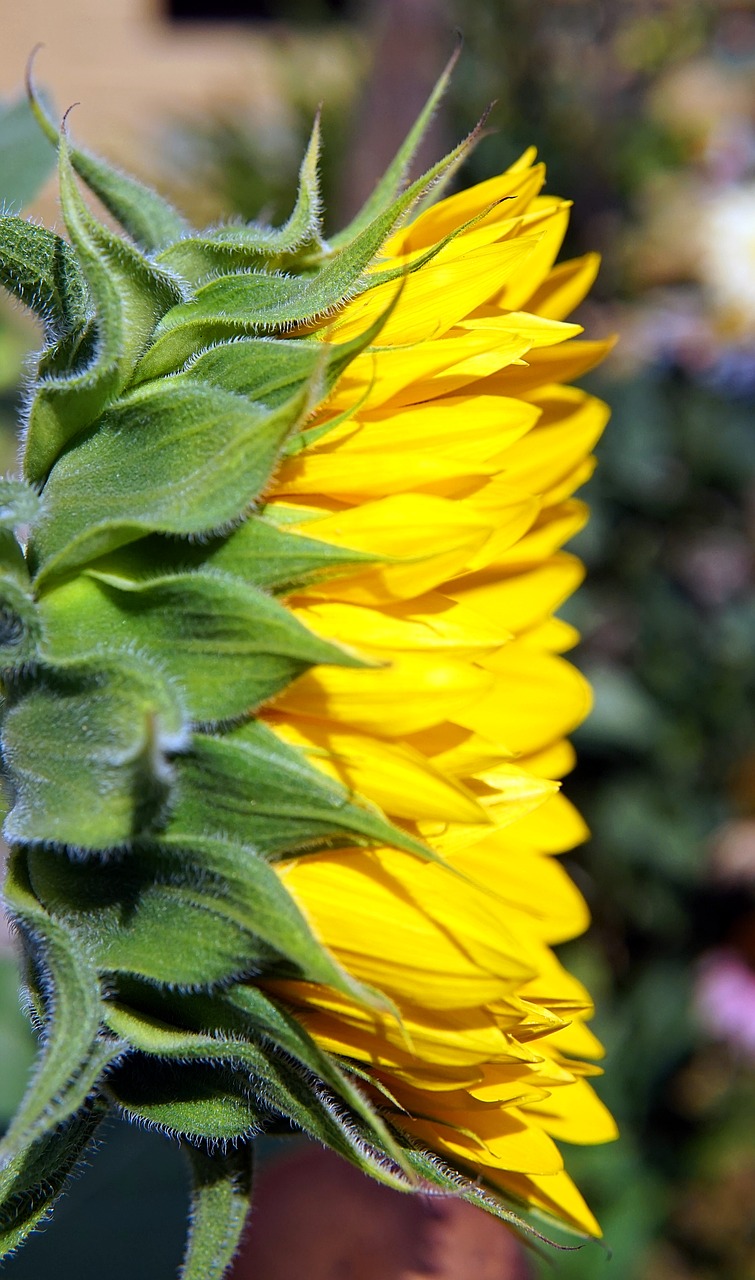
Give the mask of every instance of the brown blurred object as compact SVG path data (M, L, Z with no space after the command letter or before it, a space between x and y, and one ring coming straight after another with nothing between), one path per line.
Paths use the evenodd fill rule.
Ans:
M364 9L363 23L369 49L373 50L372 67L365 84L356 118L340 200L340 215L345 222L356 213L386 169L426 102L440 71L454 49L453 23L445 0L373 0ZM421 142L413 169L413 176L423 172L450 149L442 107Z
M528 1280L531 1274L518 1241L502 1223L461 1199L405 1194L388 1189L363 1175L331 1152L311 1147L264 1167L255 1190L250 1228L229 1280L360 1280Z

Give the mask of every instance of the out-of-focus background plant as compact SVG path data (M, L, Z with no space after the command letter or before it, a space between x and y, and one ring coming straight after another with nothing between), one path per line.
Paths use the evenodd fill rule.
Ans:
M579 659L596 689L596 711L578 735L580 767L566 785L591 824L594 839L568 861L594 912L594 930L565 957L598 997L597 1031L607 1045L610 1066L601 1091L621 1122L623 1139L613 1147L571 1152L570 1163L605 1229L613 1263L596 1247L558 1256L549 1273L568 1280L748 1280L755 1274L755 240L755 11L750 3L695 0L557 0L382 0L371 5L219 2L148 5L118 0L120 49L103 46L125 85L151 57L169 68L162 100L150 79L151 135L134 108L131 133L111 115L86 115L87 83L78 83L82 135L168 187L194 216L285 214L313 109L325 99L328 207L348 212L383 164L462 28L467 45L437 133L455 139L495 98L494 128L469 165L469 181L490 175L534 142L548 164L550 188L575 200L569 251L601 250L605 262L593 301L581 317L593 337L619 330L623 341L592 384L615 408L588 492L594 519L575 547L588 565L588 580L568 613L585 636ZM88 1175L28 1260L21 1254L7 1267L11 1280L49 1274L95 1280L100 1234L117 1239L109 1280L163 1278L180 1254L183 1184L177 1160L148 1136L114 1132L96 1178ZM0 109L0 199L18 209L34 196L50 158L28 137L24 109L7 101ZM0 954L0 1124L16 1102L33 1048L17 1008L15 966L7 942ZM0 451L9 462L23 356L35 337L15 313L0 312ZM28 49L47 34L27 17L8 47ZM77 1244L66 1272L66 1243L87 1221L92 1258ZM0 94L17 86L21 66L4 53ZM50 84L61 107L70 88L51 57ZM95 104L107 77L102 64L90 91ZM93 6L78 0L66 10L80 10L80 33ZM138 1201L142 1224L135 1239L128 1210ZM210 58L218 74L196 78Z

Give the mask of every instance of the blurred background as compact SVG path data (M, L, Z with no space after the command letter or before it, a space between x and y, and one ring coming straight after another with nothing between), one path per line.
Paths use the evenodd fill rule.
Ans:
M576 658L596 688L596 712L576 736L581 764L566 786L592 827L593 839L567 860L593 911L590 935L564 949L564 961L587 982L599 1006L594 1028L608 1046L608 1073L596 1086L620 1120L622 1141L606 1148L569 1150L568 1164L602 1223L613 1260L596 1246L530 1264L533 1274L572 1280L751 1280L755 1273L755 132L755 5L728 0L257 0L27 0L22 8L3 0L3 44L0 50L0 202L59 223L49 149L37 139L19 96L26 56L44 40L36 71L59 110L80 101L72 124L78 139L161 186L200 224L224 214L286 216L313 111L324 101L326 203L334 227L366 193L424 99L461 29L466 48L425 154L434 157L470 128L493 98L492 132L466 166L465 182L490 176L534 142L549 167L549 189L575 200L567 255L600 249L605 263L592 299L579 316L591 338L619 331L623 340L589 386L615 406L596 475L586 490L594 520L573 546L588 564L588 582L564 612L585 636ZM168 1280L181 1254L185 1190L179 1154L162 1140L112 1126L104 1150L61 1205L56 1221L6 1268L10 1280L100 1280L103 1242L108 1241L107 1280ZM34 1045L18 1010L16 969L9 938L0 943L0 1125L20 1096ZM13 464L23 360L38 336L17 310L0 310L0 469Z

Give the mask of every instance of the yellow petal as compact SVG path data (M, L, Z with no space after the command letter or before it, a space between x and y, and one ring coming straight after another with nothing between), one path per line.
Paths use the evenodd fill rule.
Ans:
M494 771L481 775L491 788L490 794L477 797L497 831L501 830L518 821L554 794L558 785L550 780L531 775L513 765L498 763ZM442 825L425 821L419 824L420 831L444 857L456 864L459 853L486 836L486 828L478 825L474 827L464 824Z
M326 493L332 498L349 501L355 501L405 493L407 488L419 489L449 478L473 475L483 476L495 473L497 464L485 461L478 456L410 450L374 454L366 451L305 451L286 461L276 477L276 493L284 496Z
M567 228L570 204L565 201L555 201L552 196L533 201L529 223L523 228L528 232L537 231L539 238L536 250L527 260L526 267L522 264L511 275L502 289L489 300L496 305L508 310L530 309L527 305L533 293L548 276L561 246Z
M590 832L580 814L563 793L559 792L547 798L543 804L519 819L511 834L513 838L547 853L562 853L575 847L589 838Z
M602 1235L600 1227L571 1178L564 1172L546 1176L533 1175L525 1176L520 1174L494 1171L486 1171L487 1180L506 1194L543 1211L558 1220L562 1219L573 1226L577 1231L599 1239Z
M470 663L408 655L395 658L390 665L376 670L318 667L293 682L275 701L272 708L277 715L289 714L322 720L385 737L403 737L456 714L495 685L491 675Z
M494 530L489 520L461 504L430 495L402 494L341 512L307 524L305 531L312 537L333 544L396 559L396 563L365 570L308 588L308 595L368 605L389 603L423 594L463 569L468 557L484 544Z
M555 1173L563 1169L563 1161L556 1147L544 1133L522 1121L516 1111L507 1109L492 1114L475 1112L469 1119L469 1128L467 1132L434 1120L423 1120L400 1116L395 1117L398 1125L443 1154L447 1153L467 1166L479 1166L487 1173L488 1168L499 1168L518 1172Z
M598 1144L614 1140L618 1135L618 1128L610 1113L586 1081L576 1079L572 1084L554 1090L546 1100L525 1104L526 1113L534 1117L547 1133L558 1140L580 1144Z
M488 392L500 391L502 395L516 396L528 394L545 385L572 381L591 369L605 358L616 344L616 337L610 337L606 339L589 341L578 340L566 342L559 346L527 351L524 361L503 369L488 381Z
M505 334L509 333L527 338L532 353L539 348L550 348L578 335L583 331L581 325L551 320L529 311L508 311L501 315L497 307L490 307L490 314L460 321L459 328L469 331L481 331L489 329Z
M595 281L600 265L600 255L596 253L588 253L582 257L566 261L554 267L540 286L528 299L528 306L540 315L556 319L562 319L571 313L584 299Z
M532 402L542 409L542 416L536 427L501 455L501 464L505 478L510 484L519 485L528 493L545 493L582 462L600 436L608 418L608 409L601 401L573 388L552 388L532 396Z
M394 234L385 245L385 253L397 256L430 247L492 205L497 205L486 215L485 222L499 223L501 219L512 219L539 193L545 179L545 170L542 164L530 168L527 163L520 168L511 167L503 173L452 195L424 211L407 227ZM534 153L527 151L525 157Z
M495 835L483 835L482 839L453 857L452 865L509 907L525 914L537 923L538 935L551 945L579 935L588 927L590 918L584 899L568 875L557 861L544 855L523 852L517 856L511 848L502 847Z
M496 677L494 687L487 691L484 698L449 717L464 727L494 739L497 735L508 743L513 750L524 754L538 751L570 731L585 718L591 706L591 693L585 678L561 658L534 650L514 640L495 654L483 660L486 666L494 669Z
M329 415L360 409L371 412L387 404L398 406L420 403L452 394L479 377L494 375L521 358L529 348L528 340L513 335L503 336L491 330L470 332L454 329L440 339L391 348L383 347L358 356L339 381L326 406Z
M405 745L384 742L371 736L340 733L313 722L273 722L273 727L284 740L304 749L312 763L379 806L392 816L416 821L425 818L454 822L489 823L486 812L467 789L438 771L418 752Z
M492 912L482 893L445 869L420 864L423 871L439 871L439 875L417 877L409 857L398 859L351 850L279 864L277 872L310 921L315 932L351 973L397 1000L412 1001L420 991L425 1008L450 1009L488 1003L531 975L526 959L529 948L520 935L514 935L500 913Z
M501 290L513 274L526 275L525 265L539 249L539 236L529 236L470 251L461 258L433 263L406 277L400 298L379 334L379 346L413 343L439 338L461 319ZM330 328L331 341L343 342L359 336L371 322L384 313L396 296L396 281L378 286L351 304Z
M562 553L531 569L503 577L495 568L463 577L448 590L450 597L470 609L477 610L490 621L495 620L515 634L529 629L541 622L571 594L584 578L584 568L576 557Z
M292 612L305 625L319 634L375 655L379 659L389 655L380 653L434 653L454 658L483 655L494 651L511 638L511 633L439 593L430 593L380 610L329 600L309 600L293 607Z

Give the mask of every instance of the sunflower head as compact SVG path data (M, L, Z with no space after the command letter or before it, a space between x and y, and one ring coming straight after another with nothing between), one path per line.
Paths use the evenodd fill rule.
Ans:
M275 1126L304 1131L392 1187L461 1193L510 1222L528 1208L590 1236L600 1232L566 1173L555 1140L604 1141L614 1128L584 1078L599 1047L585 1025L590 999L549 948L585 927L584 903L551 856L581 839L583 827L553 781L571 765L565 736L589 706L584 682L560 656L573 634L551 614L580 578L580 564L558 549L585 518L572 493L589 472L589 451L605 419L601 404L562 383L603 354L562 319L590 284L594 259L553 266L567 218L565 202L541 195L542 171L529 154L499 178L436 204L430 202L470 149L475 134L411 185L404 174L448 77L449 67L399 155L354 223L328 243L321 237L315 125L289 221L195 230L161 197L59 137L34 98L41 125L56 140L66 238L11 216L0 217L0 281L41 318L45 336L28 402L20 473L0 488L2 751L8 798L6 899L23 941L30 1009L43 1038L37 1070L1 1150L0 1246L11 1253L47 1213L109 1109L178 1137L194 1169L192 1224L182 1276L187 1280L223 1276L247 1213L254 1135ZM123 229L101 225L81 195L83 181Z

